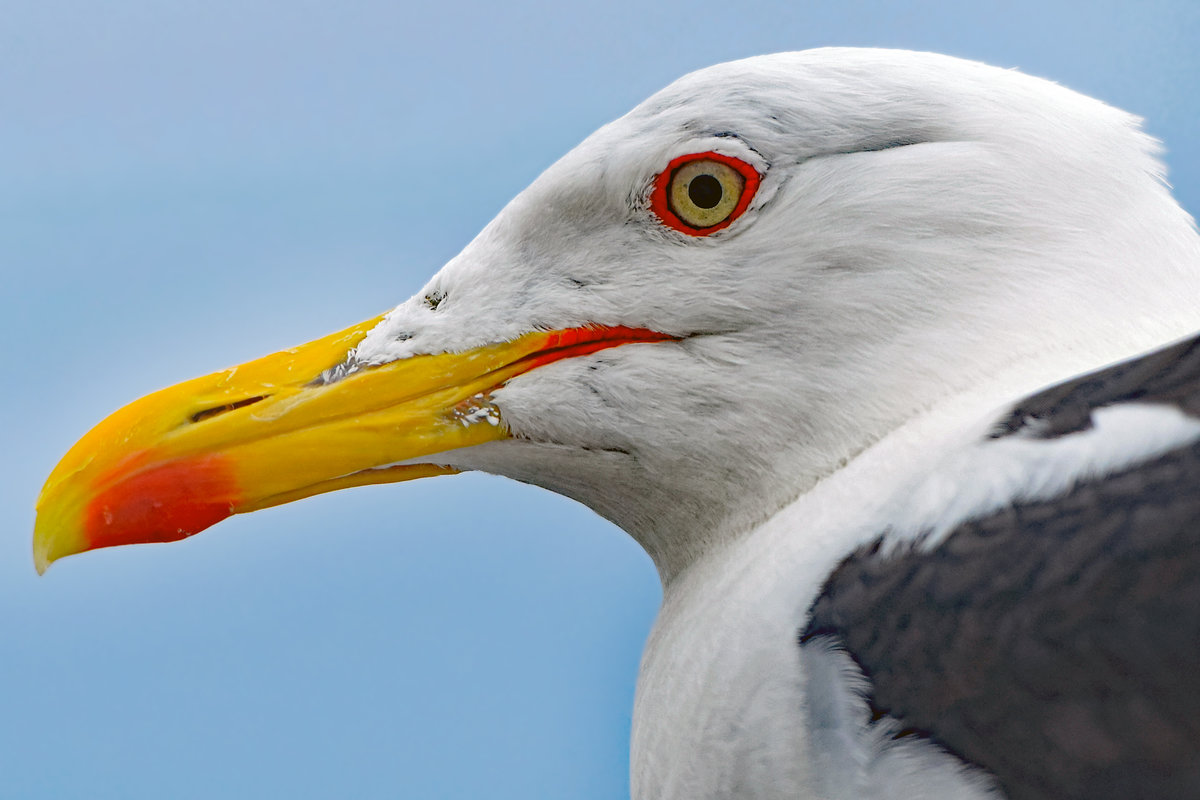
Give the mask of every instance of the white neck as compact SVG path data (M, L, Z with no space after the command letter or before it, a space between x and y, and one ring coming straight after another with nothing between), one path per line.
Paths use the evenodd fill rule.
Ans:
M916 414L755 529L729 537L666 584L663 606L643 656L634 715L632 772L635 797L698 798L726 796L713 789L741 780L743 798L822 797L840 778L828 771L841 768L822 761L806 711L809 677L796 640L810 606L828 574L848 552L884 533L895 494L915 477L930 472L947 451L983 436L998 412L997 397L1018 398L1068 373L1130 354L1099 345L1086 353L1055 354L1014 364L968 391L946 398ZM1157 342L1129 342L1134 353Z

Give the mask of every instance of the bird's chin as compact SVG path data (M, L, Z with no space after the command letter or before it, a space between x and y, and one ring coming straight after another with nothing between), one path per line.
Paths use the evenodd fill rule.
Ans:
M39 498L34 537L34 559L39 572L63 556L107 546L180 540L235 514L256 510L347 487L401 481L458 471L450 455L511 437L491 396L513 378L553 362L624 344L660 342L672 338L650 330L595 326L527 334L516 339L459 352L416 356L378 365L359 365L347 357L382 318L378 317L308 344L164 389L136 401L109 416L73 446L50 475Z

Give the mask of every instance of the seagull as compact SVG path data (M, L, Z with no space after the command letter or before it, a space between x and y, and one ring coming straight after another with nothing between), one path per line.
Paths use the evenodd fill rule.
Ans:
M544 487L582 502L626 531L654 559L664 598L640 668L632 728L631 793L642 799L791 798L1153 798L1200 797L1200 235L1169 191L1157 144L1131 115L1042 79L933 53L839 48L761 56L689 73L592 135L543 173L413 297L385 314L306 345L165 389L117 411L80 440L46 480L33 533L36 568L95 547L184 539L230 516L344 488L480 469Z

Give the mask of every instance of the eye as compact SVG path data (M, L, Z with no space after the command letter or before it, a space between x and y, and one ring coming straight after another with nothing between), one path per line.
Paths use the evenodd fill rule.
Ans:
M674 159L656 179L651 196L651 210L668 226L691 235L702 236L724 228L745 211L759 184L760 176L752 166L739 159L712 152L684 156Z

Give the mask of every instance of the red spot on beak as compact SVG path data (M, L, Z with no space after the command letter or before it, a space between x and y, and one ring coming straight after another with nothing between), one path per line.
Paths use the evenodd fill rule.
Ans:
M223 456L216 454L197 458L172 461L146 469L119 480L99 493L88 503L85 515L84 529L89 540L89 549L129 544L176 541L200 532L231 515L238 499L237 487L231 467Z

